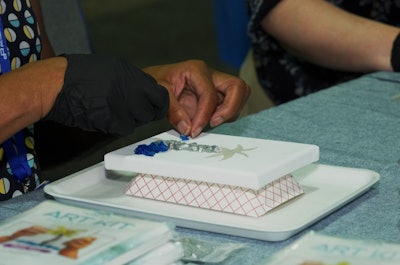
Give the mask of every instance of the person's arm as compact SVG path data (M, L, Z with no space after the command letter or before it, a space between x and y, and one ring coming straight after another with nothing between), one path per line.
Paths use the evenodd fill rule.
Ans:
M55 54L52 46L46 31L44 24L43 15L39 0L32 0L30 1L36 17L40 32L41 43L42 49L41 55L41 59L43 59L55 56Z
M62 87L67 62L65 58L55 57L51 59L30 63L25 65L20 68L0 76L0 143L7 139L20 130L44 117L49 112L53 105L58 94Z
M166 89L158 85L155 80L137 68L118 58L92 55L67 55L63 57L55 57L27 64L0 77L0 143L25 127L44 118L64 125L94 131L102 131L109 134L124 135L130 133L138 126L166 116L168 109L168 93Z
M123 60L117 58L92 55L67 55L64 57L55 57L27 64L0 77L0 142L2 142L23 128L43 118L69 126L78 127L85 130L95 130L118 135L125 135L132 132L136 127L157 119L161 119L167 115L172 124L176 126L181 121L187 122L188 128L177 126L180 132L196 137L208 122L213 126L236 119L249 95L251 89L239 78L210 69L203 61L192 61L146 68L144 72Z
M399 28L363 18L340 9L324 0L282 0L262 19L261 24L264 30L274 37L291 53L303 59L319 65L338 70L364 72L384 70L390 71L392 68L390 60L393 41L400 32Z
M56 58L42 62L30 63L0 77L0 117L2 117L0 121L0 143L12 136L15 133L27 126L37 121L48 113L52 106L62 86L66 67L66 60L63 58ZM32 7L35 13L40 31L42 51L41 58L49 58L54 56L54 52L45 29L40 4L38 0L31 0Z

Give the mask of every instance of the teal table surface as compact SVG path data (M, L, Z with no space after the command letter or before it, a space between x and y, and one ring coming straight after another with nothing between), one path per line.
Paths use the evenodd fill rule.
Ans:
M190 236L198 239L222 243L242 243L246 246L232 255L222 264L263 264L268 257L311 230L326 234L356 239L385 241L391 243L400 243L400 78L400 74L378 72L350 81L293 101L243 118L233 123L225 124L210 131L216 133L315 144L320 147L320 163L330 165L370 169L379 173L382 178L369 191L291 238L281 242L270 242L207 232L178 227L177 232L183 236ZM32 207L45 199L42 190L0 203L0 221Z

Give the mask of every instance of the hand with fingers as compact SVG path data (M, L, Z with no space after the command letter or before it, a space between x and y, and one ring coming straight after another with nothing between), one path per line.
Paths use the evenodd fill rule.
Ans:
M168 89L170 102L168 114L168 118L171 123L181 134L197 137L208 123L213 128L225 122L230 122L237 119L250 94L250 89L243 80L235 76L217 71L211 68L204 62L200 60L188 60L173 64L161 65L148 67L143 70L157 80L157 83Z

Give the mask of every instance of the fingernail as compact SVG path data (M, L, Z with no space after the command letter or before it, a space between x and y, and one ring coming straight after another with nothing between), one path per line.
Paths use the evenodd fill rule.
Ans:
M187 135L188 135L190 131L190 127L189 126L186 122L182 120L182 121L179 122L177 126L178 131L182 134Z
M191 137L194 138L196 137L201 133L202 129L203 128L199 127L197 129L193 131Z
M224 119L220 116L219 116L215 118L210 122L211 127L215 127L223 123L224 121Z

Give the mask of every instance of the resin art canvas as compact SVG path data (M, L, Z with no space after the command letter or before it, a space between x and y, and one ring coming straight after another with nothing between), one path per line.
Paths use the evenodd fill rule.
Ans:
M104 161L106 170L124 171L132 173L132 180L125 191L127 195L174 203L249 216L258 217L263 215L270 210L303 193L301 186L290 173L319 159L319 149L316 145L251 138L208 133L204 133L195 139L183 137L176 132L171 130L126 147L116 150L105 155Z

